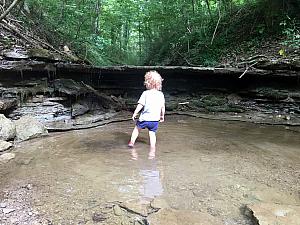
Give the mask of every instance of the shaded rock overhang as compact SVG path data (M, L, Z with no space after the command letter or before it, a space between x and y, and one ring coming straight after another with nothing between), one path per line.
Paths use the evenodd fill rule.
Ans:
M103 72L114 73L122 73L141 72L143 73L150 70L154 70L166 72L182 72L190 74L193 73L201 74L220 75L238 75L236 76L244 75L256 75L265 76L272 75L288 77L300 76L300 67L294 67L291 69L286 68L284 69L274 69L270 68L262 69L258 69L254 68L245 72L245 68L223 67L199 67L177 66L132 66L128 65L124 66L94 66L82 64L75 64L59 62L52 63L52 62L37 61L33 60L27 61L0 61L0 72L35 71L41 72L45 71L62 72L90 73L99 73Z
M58 78L64 78L73 79L77 81L82 81L98 89L126 89L130 90L139 89L143 89L143 81L145 72L152 70L156 70L161 73L164 79L164 91L180 90L185 91L193 91L204 88L208 89L212 88L220 89L224 88L233 90L261 86L270 86L278 88L294 88L299 89L300 85L300 68L292 68L295 70L282 70L260 69L252 68L248 70L241 68L185 67L187 66L103 66L99 67L82 64L75 64L59 62L48 62L31 60L9 61L0 61L0 82L13 82L31 78L39 79L46 78L52 80Z

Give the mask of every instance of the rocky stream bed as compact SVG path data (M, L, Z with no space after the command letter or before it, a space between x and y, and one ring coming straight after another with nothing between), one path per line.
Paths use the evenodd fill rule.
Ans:
M279 55L280 46L271 49L268 41L261 44L261 48L249 54L237 57L234 52L224 58L222 65L215 68L172 66L140 67L134 66L94 67L79 59L67 46L57 49L9 15L0 25L0 202L0 225L104 224L109 225L275 225L299 225L300 185L299 150L300 112L300 76L299 51L289 52L288 57ZM142 135L135 150L129 151L126 146L133 124L129 121L138 97L143 90L143 76L147 70L159 70L165 80L163 87L166 99L167 121L160 129L158 156L156 160L147 160L147 137ZM272 54L267 53L272 49Z
M6 70L1 74L0 87L0 165L1 169L0 202L0 224L59 224L186 225L194 224L203 225L266 225L299 225L299 144L297 136L300 130L300 94L298 76L266 75L247 75L241 80L236 71L226 74L214 73L210 70L183 68L157 68L165 79L163 91L166 99L167 121L161 132L158 167L151 162L143 160L135 164L137 153L142 158L147 151L147 137L142 135L137 151L129 152L126 146L133 124L129 122L137 100L143 89L143 76L145 71L152 68L139 68L138 72L131 68L102 68L93 70L89 67L68 66L47 70L43 67L37 70ZM148 188L154 186L154 194L145 197ZM180 183L175 179L178 175L182 179ZM150 164L151 169L140 166ZM138 191L141 186L145 192ZM105 171L99 174L94 171Z

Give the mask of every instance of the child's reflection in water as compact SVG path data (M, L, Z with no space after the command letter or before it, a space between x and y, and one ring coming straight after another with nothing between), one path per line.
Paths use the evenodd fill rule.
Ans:
M163 188L160 179L160 172L157 168L157 161L154 159L146 159L148 160L143 160L139 173L143 179L143 184L140 189L141 195L146 199L152 199L156 197L161 195L163 191ZM131 155L133 160L138 160L138 154L135 148L131 149Z
M138 159L138 155L136 150L137 149L133 148L131 150L131 159L133 160L137 160Z

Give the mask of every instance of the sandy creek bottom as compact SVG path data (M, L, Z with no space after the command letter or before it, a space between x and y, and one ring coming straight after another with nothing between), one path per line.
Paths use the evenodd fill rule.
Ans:
M168 117L159 127L156 159L148 160L148 135L146 131L142 132L136 144L136 154L133 159L131 150L126 147L134 124L129 121L92 129L52 134L48 137L37 139L19 144L14 150L16 158L8 163L0 166L0 201L3 207L14 210L5 214L0 212L0 224L139 224L132 220L122 221L111 212L113 204L133 201L142 203L156 198L163 199L171 209L187 212L195 211L207 214L219 220L223 224L253 224L243 213L245 205L260 202L300 205L300 135L281 127L263 126L247 123L212 121L179 116ZM164 221L160 223L164 225L173 224L173 222Z

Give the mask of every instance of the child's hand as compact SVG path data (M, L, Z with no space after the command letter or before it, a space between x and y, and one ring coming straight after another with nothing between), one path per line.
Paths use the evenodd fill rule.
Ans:
M132 116L132 120L135 121L135 120L137 116L138 115L134 114Z

